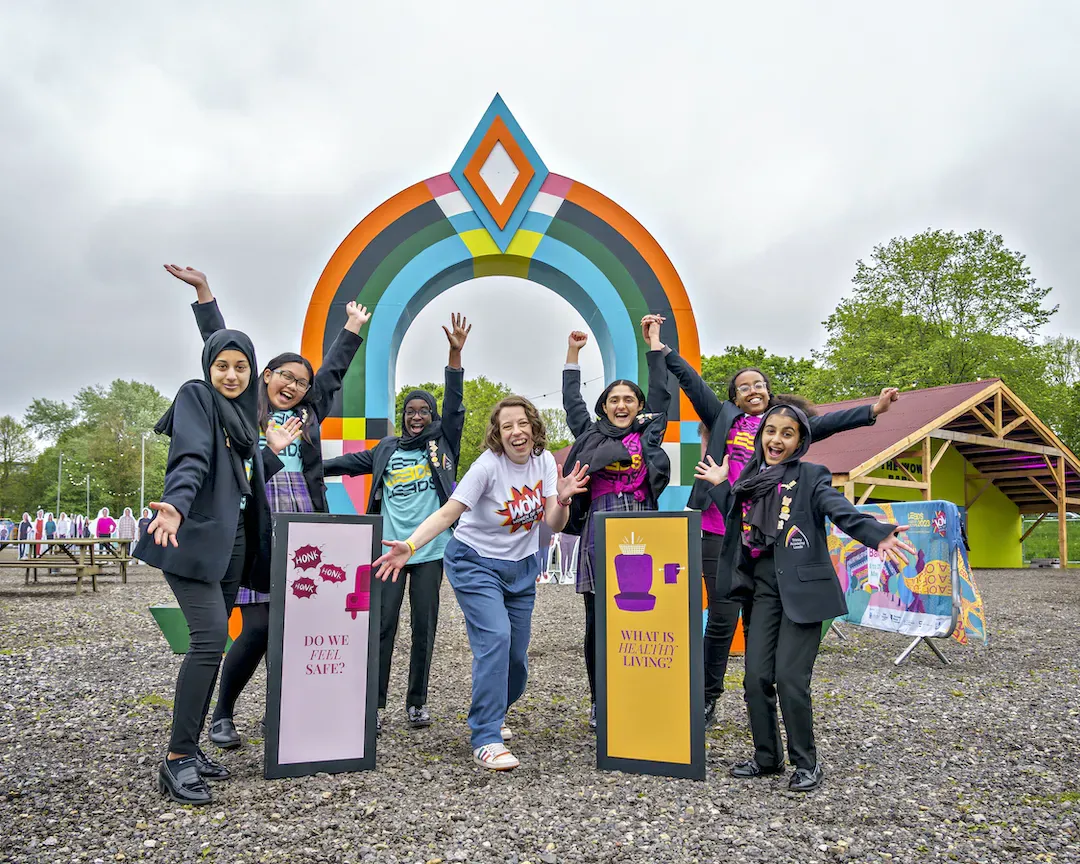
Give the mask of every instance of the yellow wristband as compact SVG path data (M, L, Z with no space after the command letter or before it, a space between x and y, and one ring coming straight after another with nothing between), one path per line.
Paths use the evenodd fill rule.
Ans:
M407 546L408 546L410 550L410 554L413 555L416 553L416 546L411 540L407 539L405 542Z

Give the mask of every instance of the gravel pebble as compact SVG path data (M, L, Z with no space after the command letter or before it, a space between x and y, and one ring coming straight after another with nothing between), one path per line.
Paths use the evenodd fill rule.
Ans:
M1080 762L1080 657L1075 647L1080 581L1075 571L979 571L992 637L990 648L943 644L952 665L942 667L925 648L899 669L891 665L905 639L848 627L849 642L826 639L813 684L819 748L828 778L811 796L787 792L785 777L736 782L726 768L752 753L740 692L741 660L734 658L707 751L708 778L704 783L596 771L581 650L583 605L570 587L544 586L538 590L527 693L510 715L519 770L494 776L472 765L467 727L470 657L460 610L444 585L429 707L436 722L426 730L409 730L403 704L410 628L402 626L376 771L275 781L262 780L262 742L218 755L234 778L214 785L213 808L178 807L156 793L155 772L168 738L172 693L180 658L171 654L146 608L172 598L159 572L137 567L126 586L106 576L97 591L77 595L64 577L24 587L21 575L0 573L0 862L220 861L225 862L375 862L385 864L608 862L817 861L969 862L1080 861L1078 766ZM255 737L263 708L264 672L261 668L237 706L240 733Z

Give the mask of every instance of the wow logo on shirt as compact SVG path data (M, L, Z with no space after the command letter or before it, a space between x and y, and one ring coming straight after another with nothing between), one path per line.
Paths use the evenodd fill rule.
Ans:
M496 513L507 518L501 525L509 528L511 535L521 528L528 532L544 515L544 502L543 481L541 480L534 489L526 485L520 490L511 486L511 497Z

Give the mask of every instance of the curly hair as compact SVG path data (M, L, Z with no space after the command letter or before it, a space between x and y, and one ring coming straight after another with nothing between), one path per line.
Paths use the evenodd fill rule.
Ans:
M484 439L486 448L499 455L504 453L500 432L499 415L504 408L520 407L524 410L531 427L533 436L533 455L538 456L545 451L547 445L545 425L536 407L526 398L512 394L498 402L492 409Z
M792 405L800 409L809 418L817 415L818 411L814 403L804 397L794 394L774 394L770 401L770 407L777 405Z

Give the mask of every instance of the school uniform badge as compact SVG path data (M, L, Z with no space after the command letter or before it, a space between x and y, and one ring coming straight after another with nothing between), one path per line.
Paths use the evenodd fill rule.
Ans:
M785 547L794 550L801 550L809 548L810 545L807 537L796 525L792 525L787 532L785 539Z

